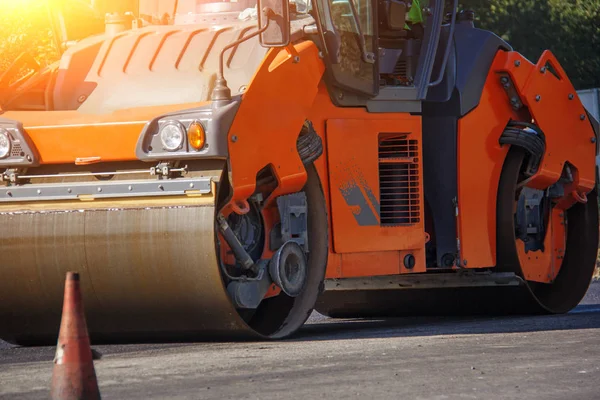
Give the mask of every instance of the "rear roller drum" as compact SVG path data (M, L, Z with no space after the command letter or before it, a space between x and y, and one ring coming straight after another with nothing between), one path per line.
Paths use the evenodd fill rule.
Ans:
M512 146L506 157L499 185L497 215L497 269L505 271L510 271L522 277L527 283L527 287L530 292L530 300L521 304L524 312L533 313L541 312L556 313L566 313L579 303L587 291L595 268L599 237L597 188L587 195L587 203L577 203L566 211L559 210L551 200L552 190L534 191L522 185L525 176L523 172L526 160L524 151Z

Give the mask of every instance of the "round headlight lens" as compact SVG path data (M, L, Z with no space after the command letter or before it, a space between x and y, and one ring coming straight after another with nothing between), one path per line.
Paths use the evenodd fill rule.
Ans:
M180 123L172 121L174 122L169 122L162 127L159 133L161 141L165 149L169 151L174 151L180 149L182 146L184 141L185 133L183 126Z
M9 137L9 135L7 131L2 129L1 131L0 129L0 159L7 157L10 153L11 149L11 141Z

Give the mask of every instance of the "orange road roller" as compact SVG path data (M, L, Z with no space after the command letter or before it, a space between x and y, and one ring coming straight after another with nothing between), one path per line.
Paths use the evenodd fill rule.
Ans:
M26 50L0 79L0 339L23 344L54 342L58 333L65 273L79 271L90 337L95 341L280 339L295 334L314 310L336 319L412 315L565 313L577 305L588 288L595 267L599 238L597 180L598 122L585 110L561 64L549 50L532 63L495 34L475 27L473 13L441 0L334 0L144 1L95 1L95 9L60 1L49 2L49 15L62 56L59 62L42 68Z

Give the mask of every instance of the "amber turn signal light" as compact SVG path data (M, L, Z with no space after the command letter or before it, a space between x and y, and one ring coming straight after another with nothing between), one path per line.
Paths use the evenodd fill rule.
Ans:
M198 122L192 122L188 130L188 139L189 143L194 149L199 150L203 148L205 144L206 138L205 132L203 126Z

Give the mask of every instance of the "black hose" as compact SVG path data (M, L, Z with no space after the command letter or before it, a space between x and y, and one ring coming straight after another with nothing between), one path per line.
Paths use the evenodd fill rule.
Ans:
M519 121L510 121L507 127L499 139L499 142L502 146L506 144L522 148L530 154L529 169L528 173L534 173L538 168L546 149L545 136L539 127L530 123Z
M529 128L537 132L539 136L541 136L545 141L545 135L543 131L536 125L528 122L511 120L510 122L509 120L508 126L513 127L520 127Z
M310 121L306 121L297 140L297 149L300 157L304 165L307 165L313 162L321 156L323 152L323 147L321 138L316 132L311 122Z

